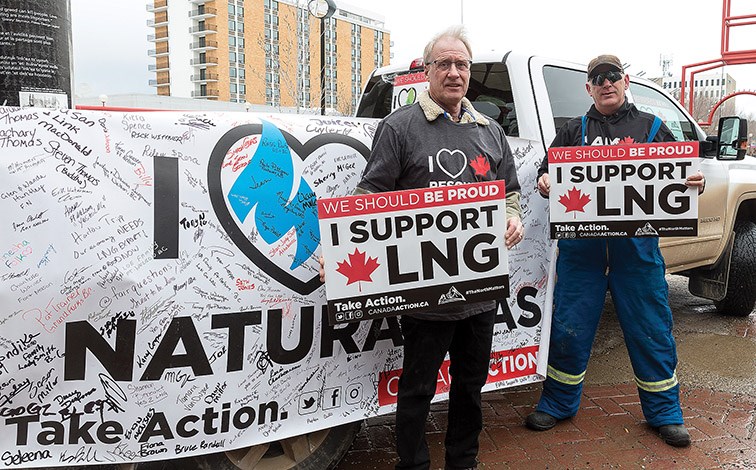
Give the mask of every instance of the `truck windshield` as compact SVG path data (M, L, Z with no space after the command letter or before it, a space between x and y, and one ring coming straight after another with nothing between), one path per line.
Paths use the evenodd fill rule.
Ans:
M503 62L482 62L473 63L467 97L476 109L497 121L503 128L508 136L518 136L516 113L508 70ZM417 82L417 74L421 71L417 69L382 75L375 75L368 81L358 107L357 117L383 118L399 107L413 103L421 91L427 88L427 84ZM399 92L394 88L400 86L403 89Z

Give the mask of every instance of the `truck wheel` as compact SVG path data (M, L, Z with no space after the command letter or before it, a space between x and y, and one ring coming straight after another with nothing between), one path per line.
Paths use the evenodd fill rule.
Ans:
M194 457L198 469L209 470L321 470L334 468L349 449L361 426L361 422L355 422L328 429L265 444L225 452Z
M133 470L322 470L334 468L349 449L361 426L361 421L340 426L265 444L224 452L177 459L134 464Z
M729 275L729 279L725 299L714 302L718 312L725 315L745 317L752 312L756 303L756 223L744 220L736 220L734 230L734 242Z

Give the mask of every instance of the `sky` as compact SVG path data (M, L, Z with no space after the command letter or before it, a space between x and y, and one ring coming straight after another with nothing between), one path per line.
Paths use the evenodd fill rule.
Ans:
M579 0L350 0L346 2L382 15L394 45L392 62L407 62L421 55L425 43L435 34L451 25L463 23L469 34L473 51L493 50L505 52L509 50L584 63L600 53L611 53L619 56L633 75L645 71L645 78L661 76L660 55L672 57L671 73L679 76L683 65L707 61L720 57L722 0L640 0L616 2ZM153 31L145 25L150 15L146 9L147 0L71 0L74 50L74 85L78 96L97 96L102 94L140 93L155 94L155 88L148 86L147 81L155 76L146 70L151 61L146 52L155 46L146 39ZM756 25L731 28L730 50L756 49ZM756 90L756 65L727 66L724 70L735 78L739 90ZM732 15L756 14L754 0L732 0ZM737 105L741 112L756 114L756 95L737 98Z

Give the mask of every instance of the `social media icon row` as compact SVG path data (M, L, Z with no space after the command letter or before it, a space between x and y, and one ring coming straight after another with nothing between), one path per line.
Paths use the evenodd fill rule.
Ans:
M341 386L322 389L322 396L319 390L302 393L298 399L298 410L300 415L311 414L319 409L326 410L337 408L341 406L343 402L349 405L354 405L360 402L363 396L362 384L355 383L347 385L343 390Z

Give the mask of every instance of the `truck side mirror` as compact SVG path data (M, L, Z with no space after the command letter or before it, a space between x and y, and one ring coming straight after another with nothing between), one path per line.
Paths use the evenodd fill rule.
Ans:
M748 142L747 120L738 117L732 116L720 118L718 130L718 147L717 158L724 160L740 160L744 158L746 153Z

